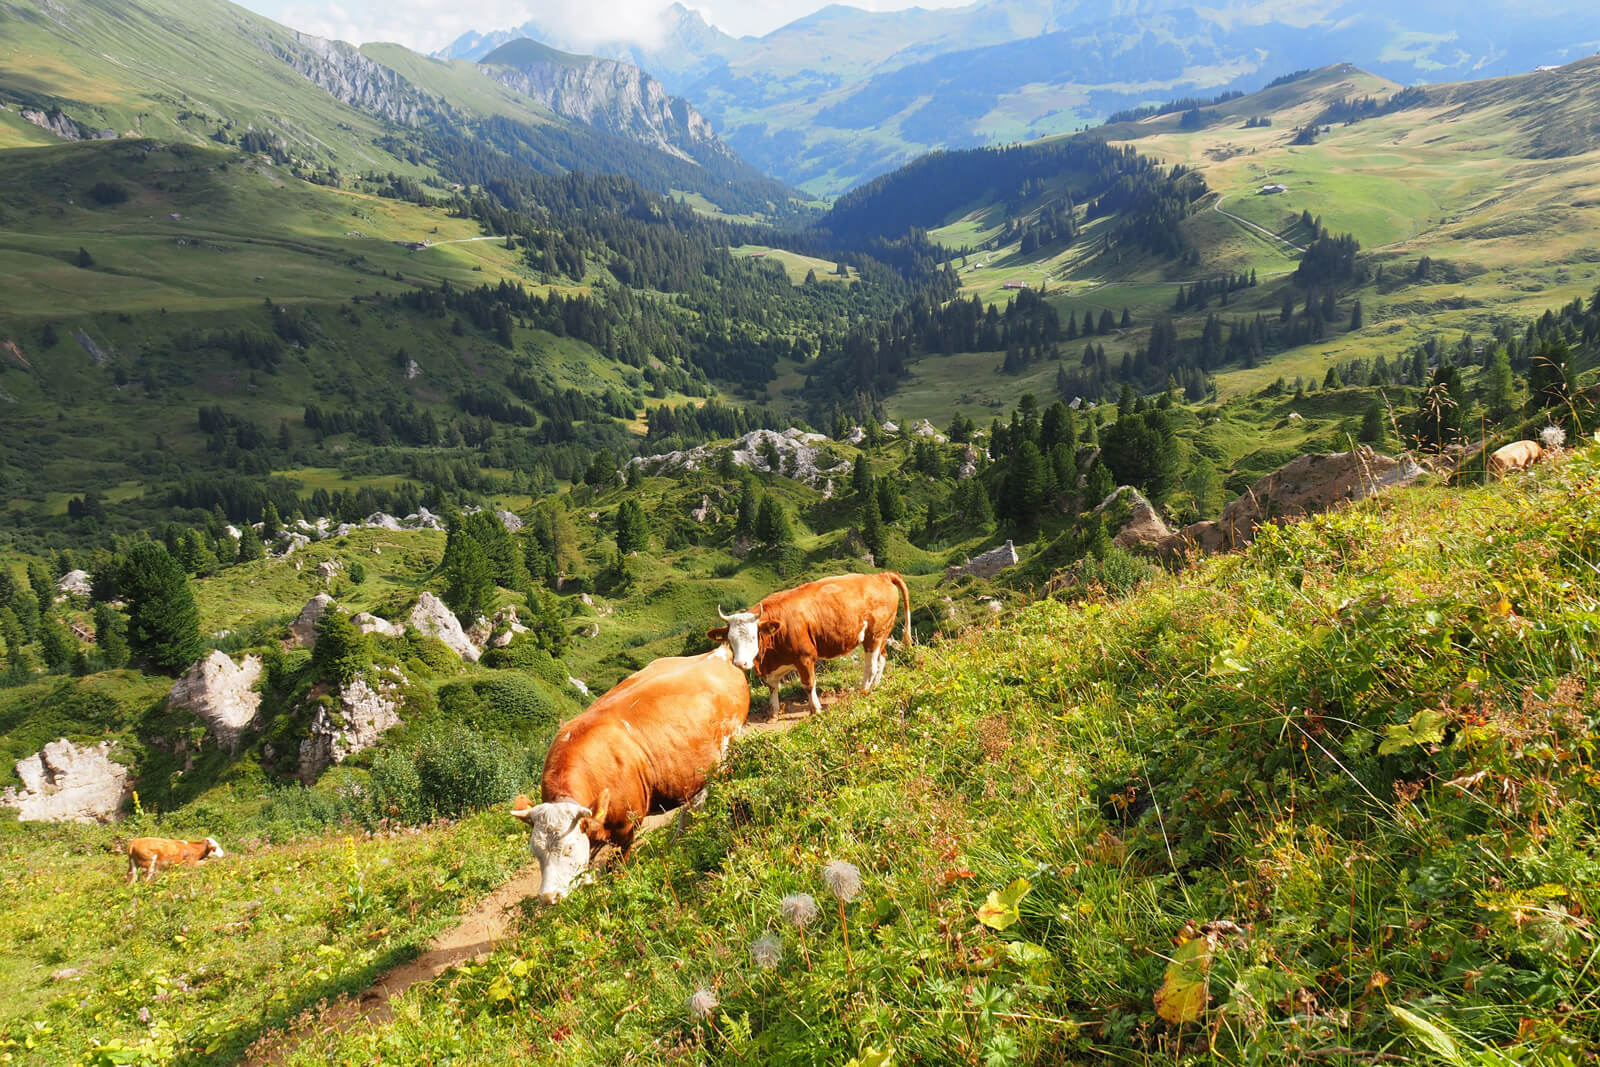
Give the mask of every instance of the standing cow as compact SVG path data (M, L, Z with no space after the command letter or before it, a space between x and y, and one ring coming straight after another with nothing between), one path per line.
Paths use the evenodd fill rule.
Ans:
M586 711L563 725L548 751L541 784L541 804L519 795L511 813L531 827L530 850L541 866L540 902L552 905L568 895L588 865L593 850L610 841L626 854L645 815L686 804L704 789L708 771L719 763L747 718L750 699L748 680L725 647L699 656L658 659L613 687Z
M863 691L870 691L880 681L886 660L886 647L902 602L905 610L904 642L912 644L910 594L900 574L888 571L867 575L852 574L826 578L768 596L751 610L730 615L717 611L727 625L707 631L711 639L726 642L737 668L754 669L770 690L770 708L773 715L778 713L780 680L791 671L798 672L814 713L821 710L815 683L816 661L846 656L858 646L863 649Z

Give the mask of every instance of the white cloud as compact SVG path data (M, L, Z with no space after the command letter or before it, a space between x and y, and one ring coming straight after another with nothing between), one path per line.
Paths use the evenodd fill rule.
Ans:
M671 0L479 0L467 5L458 0L346 0L342 3L320 4L297 0L241 0L244 5L288 26L312 34L358 43L378 41L395 42L425 53L435 51L467 31L487 32L515 27L532 20L551 27L575 46L620 39L648 44L660 41L663 30L662 14ZM764 34L825 6L826 0L685 0L709 22L733 35ZM903 9L911 6L938 7L962 6L973 0L851 0L852 6L879 11Z

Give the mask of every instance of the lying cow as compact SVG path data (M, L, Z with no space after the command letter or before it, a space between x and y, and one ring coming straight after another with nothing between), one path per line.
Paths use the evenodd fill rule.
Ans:
M1489 472L1496 477L1503 477L1510 472L1524 470L1543 458L1545 451L1539 443L1531 440L1520 440L1501 447L1490 455L1488 463Z
M552 904L567 896L587 867L593 850L610 841L626 854L645 815L683 805L703 791L709 769L717 765L746 720L750 699L748 681L725 647L699 656L658 659L617 684L583 713L563 725L547 753L541 785L542 804L519 795L511 813L531 827L530 850L541 867L540 902Z
M780 680L791 671L797 672L815 713L821 710L815 683L817 661L845 656L859 646L863 649L863 691L869 691L879 683L886 661L886 648L902 601L905 609L904 642L912 644L910 594L900 574L888 571L867 575L852 574L826 578L768 596L750 610L729 615L717 610L726 625L706 631L710 639L727 642L735 667L754 669L770 690L770 710L778 714Z
M129 840L127 853L129 861L127 884L133 884L142 870L147 883L152 881L158 868L200 862L207 859L224 857L225 853L216 840L210 837L200 841L175 840L151 837L142 837Z

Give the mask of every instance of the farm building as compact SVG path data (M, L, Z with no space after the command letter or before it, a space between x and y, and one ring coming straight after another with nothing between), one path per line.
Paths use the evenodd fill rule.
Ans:
M1287 192L1288 189L1286 185L1279 183L1270 183L1262 186L1258 191L1258 195L1268 195Z
M1003 283L1003 289L1008 290L1022 290L1028 288L1028 283L1014 280Z

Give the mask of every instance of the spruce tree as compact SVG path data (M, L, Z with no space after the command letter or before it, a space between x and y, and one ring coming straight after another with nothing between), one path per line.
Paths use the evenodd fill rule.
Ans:
M851 483L852 492L860 496L872 491L874 482L869 459L864 455L858 455L852 470Z
M322 677L346 686L372 663L372 651L369 637L358 629L348 614L334 605L329 605L318 619L316 625L316 640L313 648L312 661Z
M245 523L241 529L236 552L237 561L243 563L261 559L264 555L264 548L260 539L252 525Z
M129 656L127 636L127 622L119 612L108 604L98 602L93 609L96 641L96 654L101 669L108 670L121 668L127 664Z
M630 499L622 502L617 511L615 533L618 551L624 555L643 550L647 550L649 546L649 527L642 508L635 500Z
M1377 447L1383 444L1387 436L1385 419L1386 413L1382 401L1375 396L1364 412L1358 438L1362 442Z
M1353 304L1351 312L1349 328L1352 331L1360 330L1363 326L1364 322L1363 311L1361 302L1358 298Z
M273 502L269 500L265 505L263 511L261 536L264 542L270 544L276 539L282 529L282 522L278 510Z
M117 589L128 605L128 645L134 656L148 661L159 670L175 673L185 669L199 657L203 649L199 631L199 613L186 575L182 566L161 543L146 541L133 545L122 558L117 570Z
M881 516L886 523L895 524L905 519L906 509L897 483L893 477L886 476L876 479L876 493Z
M735 531L736 536L753 539L756 535L758 515L760 503L760 494L754 479L746 478L743 483L738 503Z
M456 615L469 623L479 614L487 615L493 612L496 600L495 582L488 558L477 541L459 523L454 525L447 538L446 548L439 572L444 584L443 599Z
M1528 378L1529 386L1528 412L1534 413L1554 408L1565 409L1570 403L1573 390L1570 350L1566 341L1559 336L1552 340L1546 340L1530 361Z
M1489 362L1484 373L1484 385L1485 403L1489 418L1497 422L1511 414L1514 408L1514 383L1509 354L1503 345L1495 345L1491 353Z
M888 567L887 535L875 494L864 497L859 509L862 539L867 549L872 555L874 565L880 568Z

